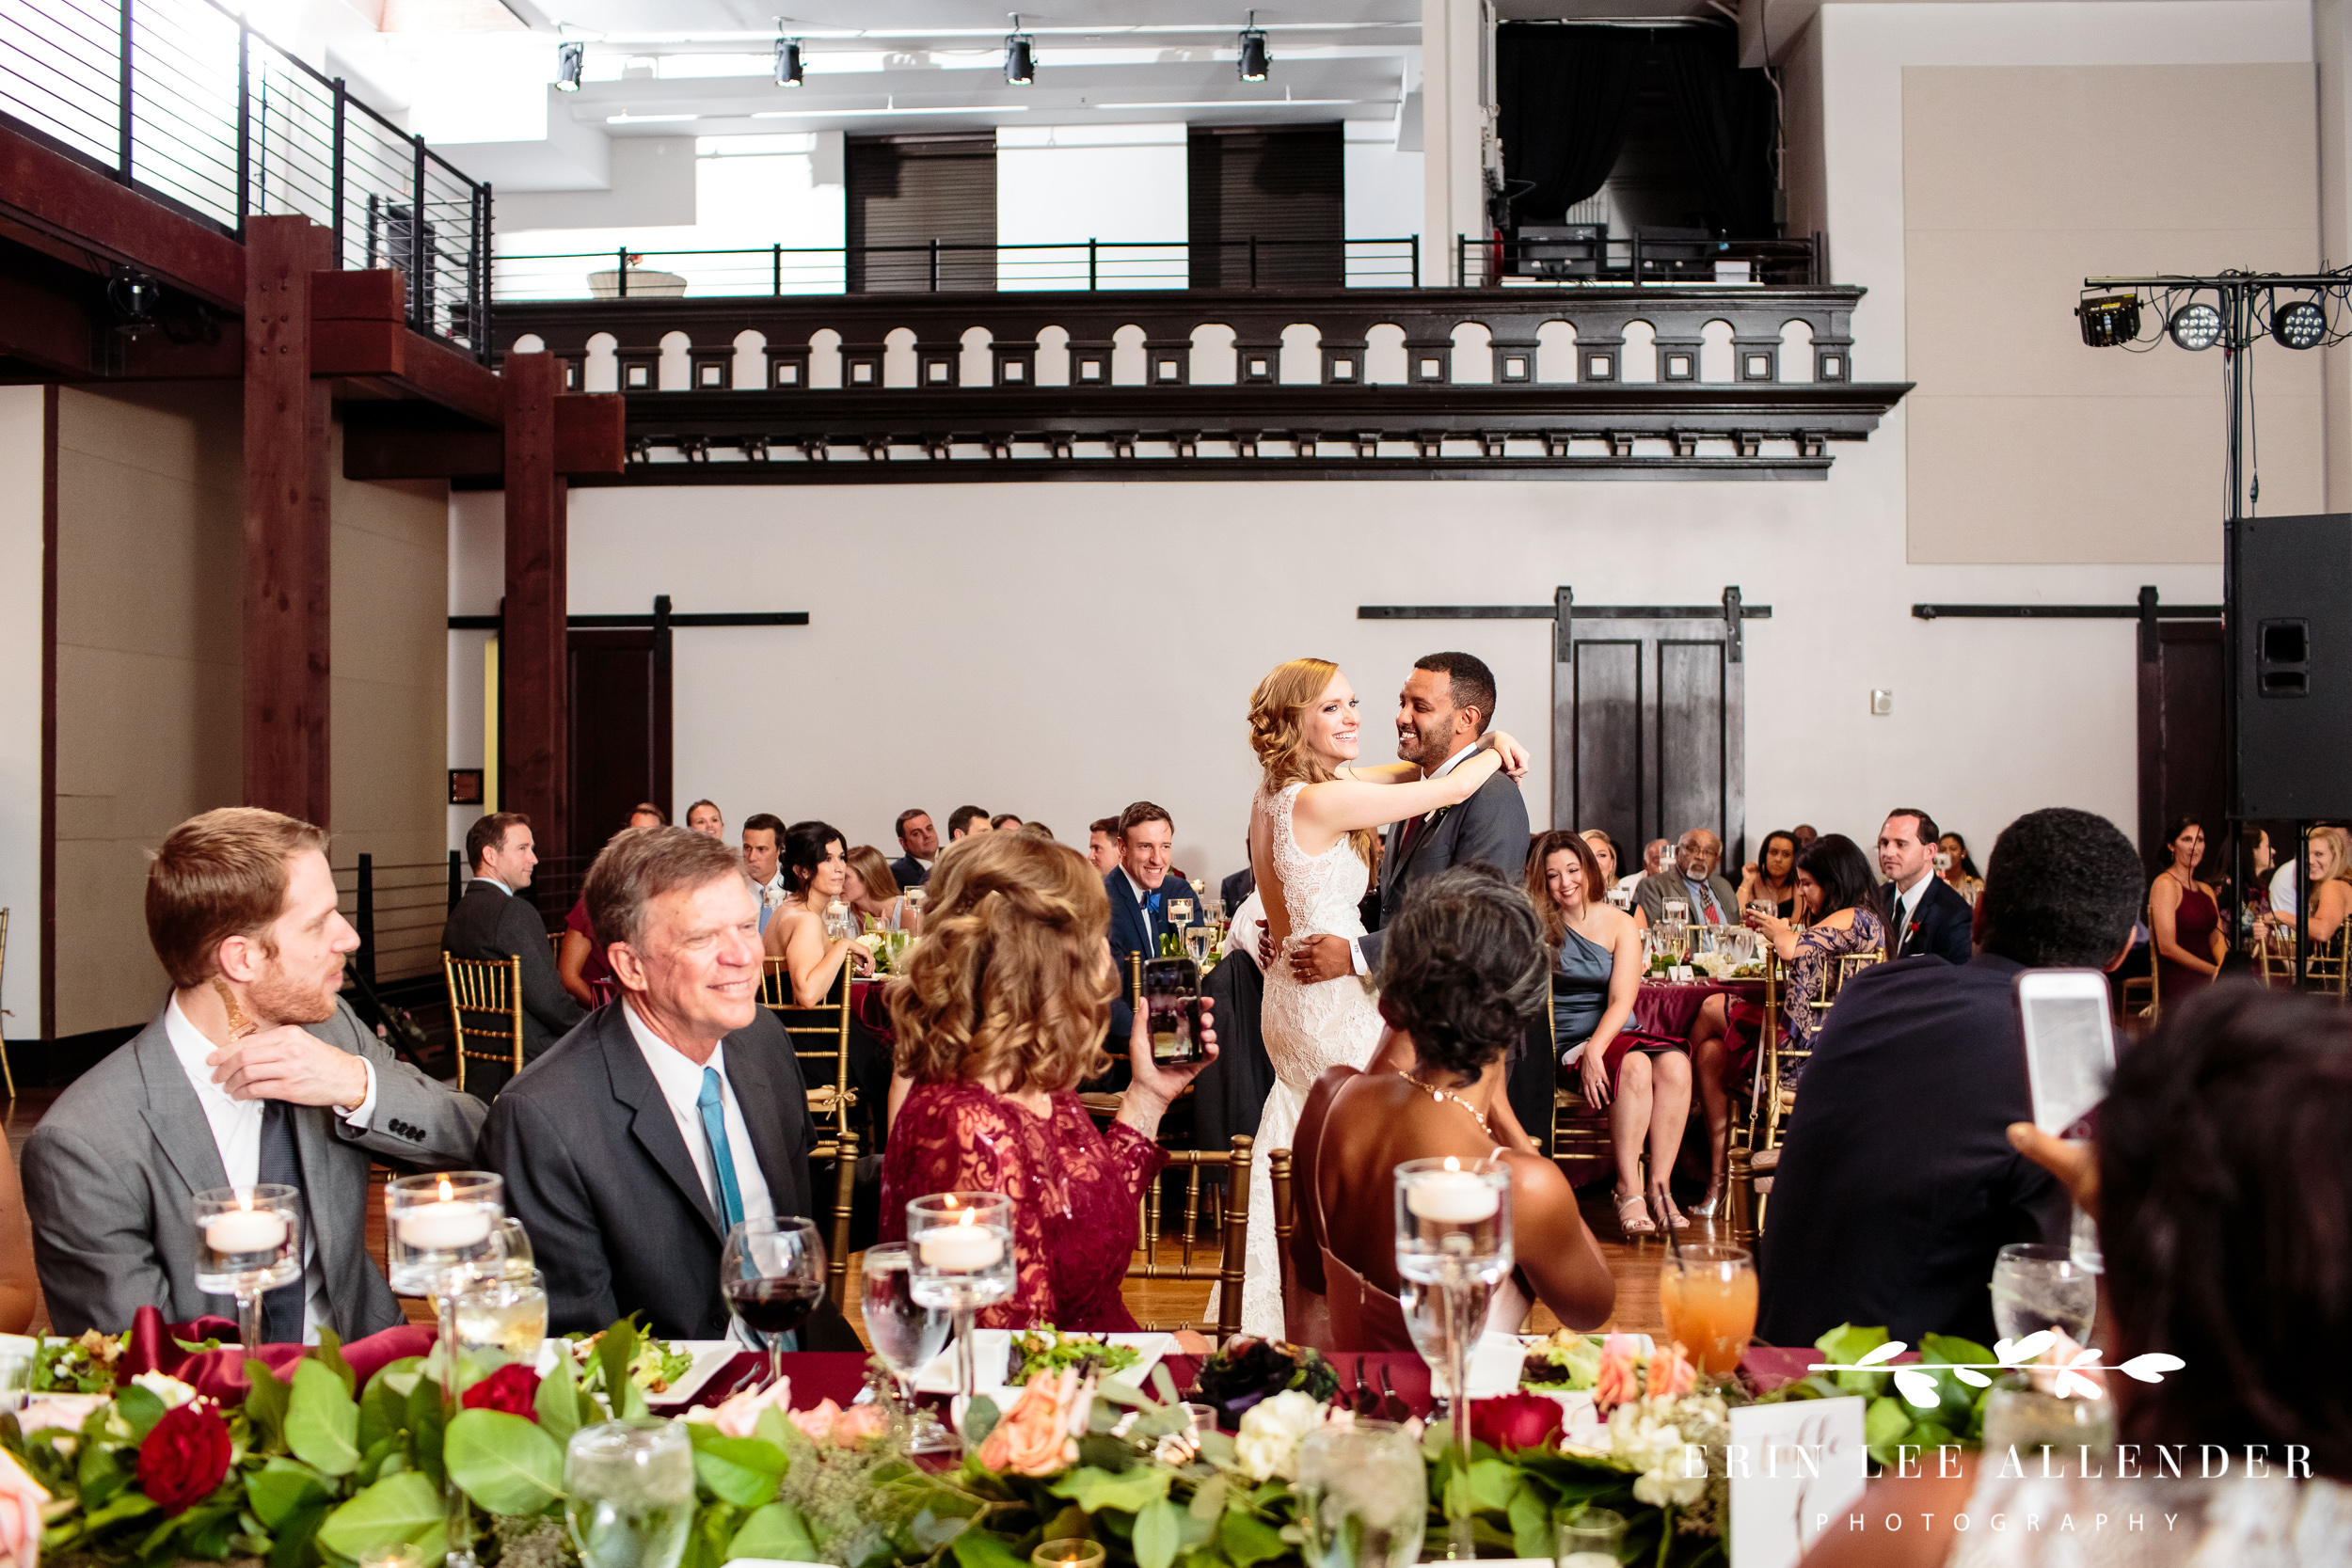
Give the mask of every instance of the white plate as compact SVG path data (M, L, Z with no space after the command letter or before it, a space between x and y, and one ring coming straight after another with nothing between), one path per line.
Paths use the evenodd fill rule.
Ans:
M976 1391L1004 1403L997 1396L1006 1391L1005 1377L1013 1330L977 1329L974 1338ZM1174 1335L1164 1333L1114 1333L1099 1336L1109 1343L1133 1347L1140 1353L1140 1360L1111 1376L1110 1381L1140 1388L1160 1358L1175 1351ZM919 1376L915 1386L922 1392L957 1393L955 1351L952 1345Z
M675 1406L690 1402L718 1370L725 1366L744 1348L731 1340L668 1340L672 1348L692 1357L689 1370L662 1394L646 1394L648 1407ZM575 1342L551 1337L543 1343L537 1368L542 1377L552 1371L555 1354L571 1349ZM585 1370L575 1358L575 1374Z

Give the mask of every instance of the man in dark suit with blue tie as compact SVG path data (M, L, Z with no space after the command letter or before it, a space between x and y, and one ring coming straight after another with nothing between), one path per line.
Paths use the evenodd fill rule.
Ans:
M1168 917L1168 901L1193 896L1187 885L1171 880L1173 821L1167 810L1148 800L1130 804L1119 816L1120 862L1103 879L1110 908L1108 942L1121 987L1121 996L1115 1002L1108 1038L1122 1041L1133 1025L1129 995L1132 957L1139 952L1146 960L1160 955L1163 937L1176 929ZM1114 1055L1114 1065L1104 1082L1123 1078L1125 1068Z

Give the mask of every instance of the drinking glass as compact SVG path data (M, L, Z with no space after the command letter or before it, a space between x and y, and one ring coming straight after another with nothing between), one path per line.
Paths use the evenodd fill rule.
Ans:
M501 1220L497 1227L503 1259L501 1272L507 1279L530 1281L536 1275L534 1252L526 1229L519 1220L509 1216Z
M724 1297L738 1323L769 1351L769 1387L782 1379L783 1337L799 1329L812 1314L825 1289L827 1252L813 1222L794 1216L778 1215L739 1221L728 1230L719 1271Z
M846 904L836 899L828 904L824 914L823 932L827 940L847 939L856 934L856 928L850 919Z
M0 1337L0 1414L21 1411L27 1400L37 1341L21 1336Z
M2087 1341L2096 1314L2097 1277L2073 1259L2069 1246L2023 1243L2004 1245L1998 1252L1990 1285L1994 1323L2001 1338L2015 1340L2045 1329L2058 1330L2079 1344Z
M456 1334L453 1341L458 1368L456 1385L460 1389L507 1365L535 1366L548 1329L548 1305L545 1288L526 1275L521 1278L504 1275L474 1280L455 1293L453 1313Z
M913 1301L954 1314L958 1391L967 1410L977 1386L974 1347L976 1311L1010 1296L1016 1285L1013 1239L1014 1205L1009 1196L990 1192L949 1192L921 1196L909 1202L907 1228Z
M1614 1511L1584 1505L1563 1511L1554 1515L1554 1560L1555 1568L1617 1568L1629 1521Z
M1420 1560L1428 1504L1426 1472L1419 1445L1393 1424L1359 1419L1349 1426L1322 1428L1306 1435L1298 1449L1296 1491L1302 1506L1303 1554L1310 1568L1407 1568Z
M1205 925L1188 927L1184 933L1187 951L1196 965L1206 966L1215 935L1214 928Z
M1509 1275L1514 1259L1510 1217L1510 1181L1507 1167L1496 1158L1470 1163L1450 1157L1407 1161L1395 1166L1396 1260L1402 1290L1421 1289L1415 1299L1427 1313L1426 1292L1434 1288L1442 1297L1443 1344L1454 1442L1459 1462L1467 1465L1470 1450L1469 1370L1471 1350L1483 1328L1484 1307L1494 1287ZM1476 1557L1467 1509L1451 1515L1448 1556L1461 1560ZM1438 1362L1424 1352L1435 1381Z
M2113 1447L2115 1436L2114 1402L2106 1398L2058 1397L2026 1386L2013 1386L2008 1378L1986 1396L1983 1421L1983 1449L1989 1464L1997 1456L2002 1464L2014 1448L2022 1464L2047 1465L2052 1473L2069 1474L2081 1457L2096 1458Z
M684 1423L639 1418L600 1423L576 1432L567 1445L564 1472L566 1524L585 1568L676 1568L688 1544L696 1497L692 1449Z
M1671 1252L1661 1268L1661 1303L1670 1339L1680 1343L1697 1370L1719 1378L1734 1372L1753 1335L1758 1302L1758 1283L1751 1254L1744 1248L1721 1244L1684 1244Z
M1184 898L1170 898L1167 904L1167 916L1171 927L1181 930L1191 924L1195 911L1194 900Z
M954 1438L930 1411L917 1404L913 1382L939 1354L946 1343L952 1322L946 1309L915 1303L913 1295L910 1251L905 1243L870 1245L864 1254L861 1279L861 1301L867 1338L892 1375L909 1423L907 1446L910 1452L932 1452L955 1448Z
M217 1188L196 1194L191 1201L197 1234L194 1271L199 1291L235 1297L241 1340L246 1357L256 1356L260 1342L262 1297L270 1290L290 1284L302 1275L300 1227L301 1194L291 1185L270 1183L240 1188Z

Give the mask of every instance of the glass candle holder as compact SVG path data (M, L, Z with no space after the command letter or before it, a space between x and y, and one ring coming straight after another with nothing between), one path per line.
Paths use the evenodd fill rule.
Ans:
M1302 1554L1310 1568L1407 1568L1421 1559L1428 1504L1427 1473L1420 1444L1392 1424L1359 1419L1347 1427L1327 1426L1308 1433L1298 1447L1295 1490L1301 1504Z
M208 1190L193 1196L192 1209L197 1236L194 1273L199 1291L232 1297L236 1300L241 1340L246 1357L256 1355L260 1342L262 1296L269 1291L294 1282L301 1276L301 1194L294 1186L274 1183Z
M974 1354L974 1320L977 1309L1010 1297L1016 1286L1016 1269L1013 1240L1014 1204L1009 1196L989 1192L951 1192L918 1197L908 1204L909 1280L912 1297L918 1305L946 1309L954 1315L959 1393L967 1410L977 1386Z
M502 1178L489 1172L453 1172L398 1178L386 1188L388 1228L388 1278L395 1293L423 1296L445 1294L451 1274L503 1261L501 1224L504 1219Z
M1509 1275L1514 1262L1508 1168L1498 1159L1468 1162L1451 1156L1405 1162L1394 1169L1396 1259L1404 1296L1415 1316L1438 1319L1415 1335L1417 1346L1442 1345L1454 1449L1465 1465L1470 1453L1469 1365L1493 1288ZM1462 1505L1450 1510L1449 1558L1466 1560L1476 1557L1465 1488L1449 1488ZM1435 1378L1439 1364L1424 1351Z
M1581 1506L1554 1513L1554 1568L1618 1568L1628 1522L1623 1515L1607 1509Z
M1033 1550L1030 1560L1033 1568L1104 1568L1106 1551L1101 1543L1083 1537L1047 1539Z

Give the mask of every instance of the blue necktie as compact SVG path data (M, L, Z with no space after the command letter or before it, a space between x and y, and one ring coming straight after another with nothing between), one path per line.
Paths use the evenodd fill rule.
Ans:
M716 1176L722 1228L730 1230L743 1219L741 1199L723 1118L721 1078L715 1069L705 1067L697 1104Z

